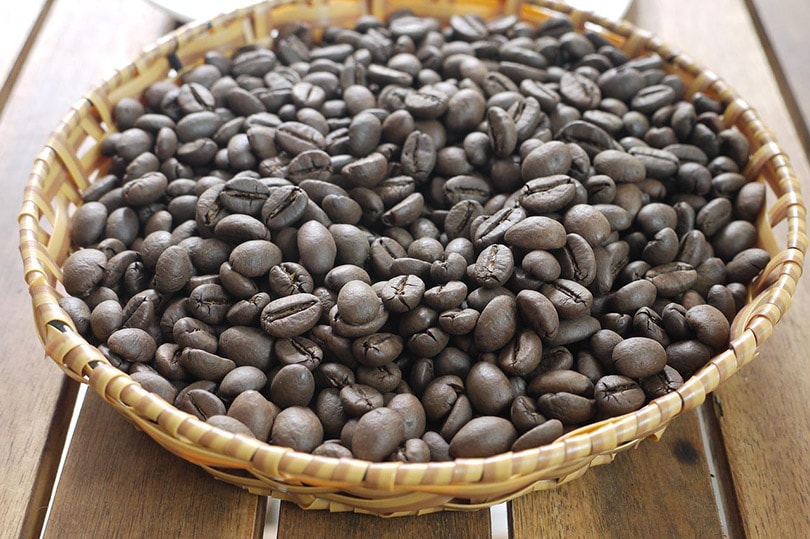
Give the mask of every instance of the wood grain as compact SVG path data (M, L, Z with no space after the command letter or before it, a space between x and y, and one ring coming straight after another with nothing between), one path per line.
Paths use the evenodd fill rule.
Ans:
M331 513L320 511L304 511L294 504L282 502L280 507L278 529L278 539L311 539L315 537L372 537L376 539L402 539L403 537L423 539L468 539L487 538L491 536L489 511L485 510L473 512L450 512L436 513L414 517L403 517L391 519L384 519L374 516L346 513Z
M548 537L719 537L723 531L714 500L707 461L696 415L692 413L673 420L660 443L645 441L636 449L618 455L611 464L590 469L585 475L554 490L538 492L513 501L511 525L513 536L517 539L536 537L539 530Z
M52 4L54 0L29 0L31 1L16 3L14 8L5 10L0 21L0 80L2 84L0 88L0 114L1 114L22 67Z
M718 416L746 532L751 537L804 537L810 527L810 418L807 411L810 400L810 378L807 374L808 345L810 340L806 327L810 314L810 289L804 279L798 286L789 314L778 325L773 336L761 349L761 355L720 388L716 394ZM754 106L791 158L806 195L810 192L810 170L797 134L791 121L743 0L658 2L636 1L635 22L689 53L731 83L747 101ZM786 3L768 3L769 9L784 9L785 25L798 25L806 43L796 51L807 51L808 35ZM700 17L685 16L698 13Z
M88 392L55 496L53 509L45 528L45 537L51 538L88 536L101 537L258 537L262 527L266 499L225 483L214 480L207 472L171 454L126 421L94 392Z
M117 63L122 63L168 28L165 17L146 3L120 0L112 2L60 0L54 5L24 63L0 120L0 175L5 193L0 199L0 286L4 298L0 305L0 355L3 359L3 374L0 378L0 409L2 413L3 434L0 444L0 535L10 537L36 537L45 514L76 393L76 384L66 384L66 378L51 360L47 359L34 329L30 297L26 288L19 254L16 215L21 205L23 189L34 160L51 131L73 103ZM21 17L44 2L19 2L5 14L1 37L3 58L11 58L22 49L34 15L24 21ZM150 30L122 39L121 28L133 29L141 26ZM12 44L12 35L17 36L17 45Z
M801 139L806 153L810 153L810 75L810 64L807 60L810 40L807 30L810 25L810 3L803 0L746 0L754 23L780 86L789 111L794 117L794 124Z

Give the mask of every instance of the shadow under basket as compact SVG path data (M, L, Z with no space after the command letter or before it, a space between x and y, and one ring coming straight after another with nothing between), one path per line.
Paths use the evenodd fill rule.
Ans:
M192 23L166 35L76 103L50 137L31 171L19 219L21 252L39 334L48 355L73 379L88 384L123 415L169 451L208 470L215 477L258 493L288 500L304 508L362 512L386 516L410 515L445 510L478 510L536 490L549 489L584 474L589 467L610 462L618 452L634 447L647 437L658 438L673 418L698 406L710 393L752 359L789 307L802 270L807 243L804 206L796 176L787 157L753 109L722 80L651 35L625 22L615 23L557 2L537 0L466 1L378 0L269 1L201 22ZM773 259L749 287L748 302L733 322L729 348L715 357L675 391L653 401L637 411L574 430L548 446L486 458L413 464L319 457L236 435L209 425L161 400L114 367L77 333L69 316L57 304L63 293L60 267L70 252L69 217L90 182L103 174L110 161L100 153L101 140L113 129L112 110L118 99L139 95L149 84L201 63L205 52L212 49L227 53L249 43L272 44L273 28L289 21L307 21L316 28L331 24L349 25L365 14L381 17L403 8L447 22L451 15L474 13L486 18L509 14L536 25L553 16L568 15L576 28L599 33L631 57L657 52L665 61L667 71L683 78L687 99L699 90L725 104L724 126L736 126L750 142L751 156L743 172L749 181L764 182L771 190L773 202L758 217L759 246L769 251ZM780 222L783 239L777 242L773 229Z

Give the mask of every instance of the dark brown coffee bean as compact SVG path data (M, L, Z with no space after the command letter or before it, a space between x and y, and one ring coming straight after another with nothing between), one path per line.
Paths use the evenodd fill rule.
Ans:
M532 397L538 397L544 394L566 392L571 394L592 397L594 392L594 385L586 376L576 371L570 370L551 370L540 374L532 379L527 389L527 394Z
M621 374L633 378L641 378L653 375L662 370L667 361L667 356L663 346L655 340L643 337L633 337L622 341L615 346L612 353L611 360L614 366Z
M751 222L740 220L736 220L729 223L718 232L712 239L712 244L718 257L725 261L730 261L739 253L754 246L757 239L757 231L755 226Z
M498 366L484 362L477 362L471 369L466 379L465 387L471 403L476 410L483 414L488 415L498 414L511 404L513 397L511 388L507 376Z
M473 224L470 223L473 242L477 247L482 248L498 243L502 243L506 231L521 221L526 218L526 213L521 207L507 207L499 210L489 217L483 217L477 227L472 231Z
M552 442L561 436L564 430L562 422L556 419L550 419L526 432L515 441L512 446L512 451L521 451L541 446Z
M601 92L599 87L595 82L588 78L575 72L564 72L559 82L559 93L563 100L569 104L583 111L596 108L601 99Z
M323 441L323 428L316 414L306 407L294 406L281 411L275 418L271 432L270 442L281 447L289 447L297 451L310 452Z
M201 381L192 384L179 393L176 398L174 404L180 409L195 416L204 421L211 417L224 415L226 412L226 407L222 400L213 393L213 389L216 385L212 382L206 382L212 384L209 389L194 386L205 382Z
M450 443L449 453L452 458L471 458L492 456L507 451L517 438L518 434L512 423L503 418L491 416L482 416L472 420L459 430Z
M697 339L707 345L716 350L722 350L728 346L729 332L729 323L723 313L716 308L709 305L698 305L689 309L686 314L686 322L690 329L695 332Z
M276 416L280 413L280 409L257 391L250 390L241 393L236 397L228 408L227 415L236 419L246 425L257 439L264 441L268 440Z
M315 385L314 377L311 371L304 366L297 364L283 366L275 375L270 383L269 394L274 404L278 405L281 409L298 406L307 406L314 395Z
M321 314L321 304L316 296L306 293L299 293L271 301L263 310L261 316L262 329L272 336L278 338L288 338L301 335L312 328L317 322Z
M651 377L644 378L640 381L641 385L648 397L654 399L662 396L674 391L683 384L683 379L676 369L667 364L660 373Z
M200 379L220 382L224 377L228 373L236 368L235 363L228 359L202 349L190 348L184 348L181 354L180 359L182 365L188 372Z
M493 288L504 285L511 276L514 270L514 259L511 251L507 246L499 244L495 244L489 246L481 252L475 264L470 271L470 276L475 283L486 288Z
M734 207L735 213L739 218L753 222L765 203L766 188L763 183L756 182L752 182L746 184L740 189L734 202Z
M493 154L497 157L505 157L511 154L514 150L518 141L517 128L513 118L508 112L499 107L490 107L487 112L488 133L493 150Z
M226 314L232 305L233 301L219 284L204 284L197 287L190 293L187 305L190 314L197 319L209 324L216 325L225 322Z
M412 177L419 183L425 182L432 171L436 163L437 149L434 140L427 134L417 130L410 133L405 140L402 147L401 160L402 172Z
M547 217L537 216L530 216L513 225L507 229L503 237L506 244L510 246L531 250L540 250L557 249L563 247L566 242L566 231L563 225L558 221Z
M751 248L742 251L735 256L726 266L727 279L732 282L739 282L743 283L750 282L754 277L758 275L771 259L770 255L767 251L757 248Z
M285 122L278 126L276 131L275 140L278 146L284 151L291 155L296 155L308 150L323 149L325 145L325 141L323 135L314 128L305 124L298 122Z
M589 205L585 204L578 204L573 206L565 212L563 219L563 224L567 232L577 234L583 238L592 246L600 245L605 242L611 231L611 226L607 219L600 211ZM675 246L677 249L677 237Z
M390 455L404 439L404 422L402 416L394 410L387 408L377 408L367 413L361 417L355 429L352 439L352 452L355 458L373 461L381 461Z
M350 416L359 417L372 410L379 408L383 406L383 396L377 389L363 384L350 383L342 387L339 394L340 400L345 410Z
M595 385L594 396L598 412L601 416L610 417L621 415L640 409L646 401L646 394L639 384L632 379L624 376L614 375L609 375L599 379Z
M538 400L538 408L547 418L560 420L564 425L575 425L583 423L592 418L596 412L596 405L593 399L564 392L558 393L548 393L541 396Z
M515 298L507 295L499 295L488 302L483 309L474 329L474 340L477 347L480 351L485 352L498 350L511 340L515 333L517 320L517 307Z
M523 188L519 196L519 202L527 211L533 214L548 214L559 210L567 205L573 200L576 193L576 188L571 177L561 174L529 180Z
M123 328L112 332L106 340L111 352L128 361L133 362L146 362L151 361L154 356L157 346L155 339L145 331L137 328Z
M249 366L237 367L227 373L220 383L217 393L224 401L231 401L241 394L247 391L258 391L262 389L267 382L267 377L264 372L255 367Z
M467 175L461 175L449 179L443 186L443 193L447 202L451 205L455 205L464 201L473 201L481 204L485 202L489 199L491 192L491 187L487 181L477 176Z
M540 291L543 295L547 297L554 307L561 318L570 319L576 319L589 313L593 302L593 297L591 292L578 283L564 279L559 279L542 285Z
M444 118L444 122L449 130L459 132L468 132L476 127L483 121L486 110L486 104L483 96L477 91L470 89L461 89L449 98L447 105L447 112Z
M711 348L699 340L692 339L674 343L667 347L667 363L674 369L684 378L689 376L708 362L712 356Z
M553 281L560 277L562 270L559 261L549 251L535 250L526 254L521 262L521 268L530 276L541 281Z

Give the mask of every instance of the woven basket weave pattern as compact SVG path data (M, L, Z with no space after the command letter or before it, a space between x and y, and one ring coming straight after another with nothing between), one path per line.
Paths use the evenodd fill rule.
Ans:
M556 2L540 0L463 1L369 0L365 3L349 0L277 1L238 10L206 22L192 23L164 37L77 102L50 137L30 175L19 220L21 253L34 309L37 330L48 355L72 378L90 385L119 412L170 451L205 468L216 477L262 494L270 494L312 509L349 510L391 516L437 511L478 509L579 477L591 466L607 463L619 452L635 446L647 437L658 437L674 417L701 404L712 390L756 356L757 350L788 309L803 267L807 241L804 206L797 179L788 159L754 111L725 82L649 34L625 22L614 23ZM109 364L99 351L77 334L69 317L56 303L62 293L60 268L70 251L68 220L71 210L81 202L81 192L104 171L109 161L100 154L100 141L112 128L112 105L123 97L139 95L149 84L175 74L174 68L199 65L206 50L230 51L248 43L272 44L272 28L289 21L307 21L317 28L329 24L350 24L365 13L382 17L403 7L444 20L457 13L476 13L486 18L515 13L523 20L537 25L554 14L567 13L577 29L598 31L632 57L655 51L667 62L667 70L685 81L687 98L700 90L726 104L725 126L737 126L751 143L752 155L744 173L749 180L767 183L776 199L756 222L760 245L771 253L772 260L750 287L750 300L733 322L730 348L717 356L676 391L654 401L637 412L583 427L544 447L482 459L462 459L424 464L380 463L318 457L231 434L208 425L162 401ZM784 222L782 240L777 242L772 227Z

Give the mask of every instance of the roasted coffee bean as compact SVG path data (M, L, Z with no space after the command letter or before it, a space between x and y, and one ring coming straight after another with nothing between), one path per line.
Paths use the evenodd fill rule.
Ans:
M491 245L502 242L506 231L526 217L526 213L521 207L506 207L499 210L489 217L484 217L472 233L472 238L475 245L480 248L484 248Z
M599 379L595 385L594 394L597 410L601 416L610 417L621 415L635 411L642 407L646 400L645 392L637 382L628 377L616 375L608 375Z
M303 365L297 364L283 366L275 375L270 383L269 392L270 397L274 403L283 409L296 406L307 406L314 395L315 385L314 377L311 371Z
M585 204L577 204L566 211L562 221L565 228L568 233L574 233L585 239L592 246L598 246L605 242L611 231L611 226L607 219L600 211L589 205ZM677 249L677 237L675 246Z
M727 279L732 282L748 282L758 275L763 268L767 265L771 258L769 253L763 249L755 248L750 248L740 252L730 261L726 265L726 271Z
M401 415L394 410L380 407L370 411L361 417L354 431L352 438L352 453L356 458L374 461L380 461L389 456L405 438L404 420Z
M484 179L477 176L469 175L462 175L449 178L443 187L443 193L445 198L451 205L455 205L463 201L473 201L481 204L485 202L490 198L491 190L490 184Z
M190 314L199 320L212 325L222 324L225 320L227 312L231 307L233 302L223 287L217 284L203 284L196 287L189 295L187 306Z
M465 387L471 403L478 412L487 415L493 415L498 414L511 404L513 397L511 387L505 373L496 365L485 362L477 362L471 369L465 381Z
M641 378L654 375L662 370L667 361L667 356L663 346L655 340L643 337L633 337L620 342L614 347L611 357L612 364L621 374L633 378Z
M263 441L268 440L276 416L280 413L280 409L273 403L267 399L257 391L252 390L248 390L241 393L233 400L228 408L227 415L238 420L247 426L256 438Z
M224 401L231 401L239 395L247 391L257 391L262 389L267 382L267 377L264 372L255 367L249 366L243 366L235 368L227 373L220 383L217 393Z
M515 440L512 446L512 451L520 451L537 447L550 443L562 436L564 430L562 422L556 419L550 419L526 432Z
M518 202L529 212L533 214L546 214L558 211L569 204L573 200L576 193L576 188L571 177L563 174L557 174L528 181L521 191Z
M559 222L551 218L539 216L530 216L514 224L507 229L503 236L504 242L511 247L533 250L539 250L558 249L564 246L567 240L565 227Z
M280 412L274 420L269 441L274 444L283 447L289 447L297 451L312 452L323 440L323 428L316 414L308 408L297 406L293 406Z
M500 244L494 244L484 249L480 254L476 262L469 273L472 280L477 284L486 288L493 288L504 285L511 276L514 270L514 262L512 251L504 245Z
M698 340L711 347L716 350L720 350L724 348L728 345L729 332L729 323L725 316L716 308L710 305L698 305L689 309L686 314L686 322L688 326L695 334Z
M483 309L475 327L473 336L477 348L483 352L493 351L502 347L510 341L515 333L517 325L517 308L515 298L508 295L499 295L488 302Z
M316 296L306 293L298 293L271 301L263 310L261 316L261 327L270 335L277 338L288 338L303 334L316 324L321 314L322 307L320 302Z
M482 416L472 420L459 430L450 443L449 453L452 458L471 458L492 456L507 451L517 438L518 434L514 426L507 420L499 417L489 416Z
M538 397L545 394L565 392L576 395L580 395L588 397L592 397L594 392L594 385L586 376L574 370L560 369L555 369L539 374L532 379L527 388L527 394L532 397Z
M593 399L565 392L549 393L543 395L538 398L538 408L547 418L560 420L564 425L575 425L583 423L592 418L596 412L596 405Z
M751 222L740 220L736 220L730 222L719 231L712 239L712 244L715 250L716 256L727 262L734 258L739 253L754 246L757 239L757 233L756 228Z
M750 221L754 220L764 205L766 190L764 184L759 182L752 182L746 184L740 189L734 202L734 208L736 217Z
M565 72L560 79L559 84L559 94L565 102L581 110L587 110L596 108L601 99L601 92L599 87L595 82L588 78L575 72Z
M568 319L576 319L588 314L593 303L593 297L591 292L578 283L570 280L562 279L559 279L542 285L540 291L552 304L561 318Z

